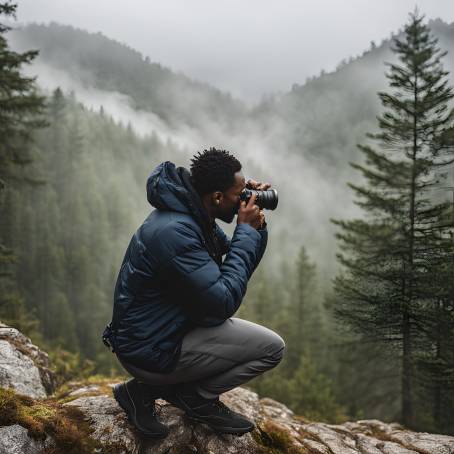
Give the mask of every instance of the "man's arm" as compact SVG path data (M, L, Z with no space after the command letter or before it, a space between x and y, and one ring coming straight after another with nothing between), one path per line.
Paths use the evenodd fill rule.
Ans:
M247 284L263 253L262 240L264 234L247 224L237 225L230 243L230 248L220 268L209 254L199 235L190 224L178 222L172 229L168 229L159 236L160 247L174 252L164 265L161 272L172 289L172 293L183 299L182 303L187 309L188 314L195 324L206 326L218 325L230 317L237 311L246 292Z
M256 263L255 268L257 267L263 255L267 245L268 235L267 226L266 221L261 228L257 230L261 236L261 243L257 262ZM222 251L222 255L226 254L230 248L231 240L219 226L220 225L216 224L216 235L218 236L221 246Z

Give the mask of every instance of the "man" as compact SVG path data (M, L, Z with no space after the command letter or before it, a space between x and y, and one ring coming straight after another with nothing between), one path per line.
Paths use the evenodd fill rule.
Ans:
M131 238L116 282L112 322L103 333L103 339L115 352L121 364L135 378L114 387L114 396L142 435L150 437L166 437L169 428L157 420L154 408L154 399L162 398L184 410L191 419L207 424L218 432L240 434L253 430L254 425L243 416L231 410L219 400L219 395L276 366L282 358L286 344L280 336L267 328L247 321L232 317L239 307L246 292L247 283L262 257L267 243L267 228L264 214L255 203L255 194L246 202L240 202L240 196L245 187L263 190L271 186L250 179L246 185L239 161L228 152L212 148L192 157L191 172L168 161L159 165L147 179L147 200L155 208ZM231 240L215 222L216 217L230 224L237 213L237 225Z

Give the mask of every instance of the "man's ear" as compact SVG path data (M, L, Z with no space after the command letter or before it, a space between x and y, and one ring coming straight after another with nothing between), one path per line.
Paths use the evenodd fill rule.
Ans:
M212 202L214 206L218 206L222 203L223 197L223 193L220 191L216 191L212 193Z

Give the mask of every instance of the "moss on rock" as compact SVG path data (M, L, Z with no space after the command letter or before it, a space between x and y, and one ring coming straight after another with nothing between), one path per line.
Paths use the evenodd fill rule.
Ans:
M112 394L112 389L111 384L127 380L127 378L122 376L116 377L107 377L100 375L96 375L81 381L71 381L64 384L58 388L54 394L53 399L61 404L69 402L81 397L85 397L102 395L111 396ZM70 394L83 388L88 388L87 391L74 394Z
M258 424L257 425L257 430L252 431L252 435L254 439L259 445L263 447L262 454L280 454L284 453L293 454L311 454L307 449L300 446L295 446L294 438L291 435L286 428L268 419L266 419Z
M98 442L90 437L91 431L89 423L85 420L82 412L76 408L68 407L62 407L56 402L49 399L38 400L16 393L13 389L5 388L0 388L0 426L18 424L27 429L29 434L33 438L41 441L50 436L54 441L54 446L49 448L47 454L93 454L104 447Z

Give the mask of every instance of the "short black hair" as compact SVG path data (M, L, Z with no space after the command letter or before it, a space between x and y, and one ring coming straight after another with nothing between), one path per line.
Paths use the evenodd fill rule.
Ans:
M218 190L223 192L227 190L235 184L235 179L234 174L242 169L240 162L226 150L222 150L211 147L210 149L200 152L191 159L191 181L198 194L203 195Z

